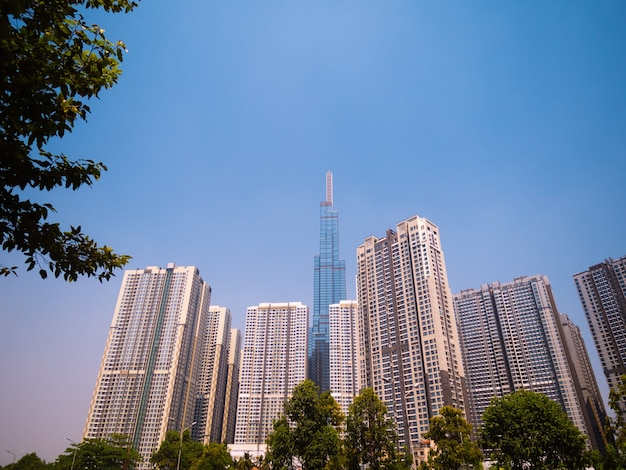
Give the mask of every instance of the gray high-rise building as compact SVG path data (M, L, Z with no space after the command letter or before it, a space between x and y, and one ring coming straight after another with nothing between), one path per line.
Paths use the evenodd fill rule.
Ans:
M217 306L210 306L208 314L207 326L204 332L205 336L205 346L202 353L201 372L199 382L199 388L196 400L196 407L194 420L195 424L192 428L192 439L205 443L214 442L222 442L222 433L229 367L228 361L231 330L231 314L228 308Z
M439 231L436 225L426 219L415 216L396 225L396 231L388 230L384 238L369 237L357 248L358 348L358 365L362 386L371 386L387 407L391 416L396 423L401 446L410 450L416 462L421 460L420 450L424 433L428 431L430 418L437 415L444 404L465 410L464 373L459 341Z
M222 428L222 442L229 444L234 443L237 405L239 390L239 378L242 342L241 335L241 331L237 329L231 329L230 334L228 364L227 384L225 397L224 414L224 420Z
M164 439L167 429L182 430L193 425L195 401L198 391L201 362L211 289L200 277L198 269L194 267L179 267L169 263L166 268L150 267L143 270L129 270L125 271L117 303L108 336L84 432L83 438L108 438L112 433L129 435L133 445L143 458L138 469L151 469L150 457Z
M592 367L580 328L571 321L567 315L561 313L559 316L562 330L566 353L569 359L579 401L581 405L588 437L592 448L603 451L606 446L606 436L604 430L607 416L606 409L599 390L595 374Z
M235 432L235 446L240 449L247 446L247 451L254 455L258 449L264 447L267 437L271 431L273 422L282 413L285 402L290 398L294 387L306 379L307 357L308 307L298 302L292 303L262 303L257 306L248 307L240 376L239 394Z
M524 389L542 393L559 404L576 426L585 434L589 434L583 413L584 405L580 400L579 388L572 370L571 358L579 356L583 351L568 352L558 312L549 281L545 276L524 276L507 283L495 282L483 285L480 290L468 289L454 296L455 311L458 321L465 366L469 399L468 416L475 428L481 424L481 416L493 397L500 397L520 389Z
M622 375L626 374L626 256L617 260L609 259L599 264L592 266L587 270L574 275L574 280L594 341L609 387L613 389L620 381Z
M330 339L329 326L329 306L346 299L346 282L345 261L339 259L339 240L338 213L333 206L333 181L331 172L326 173L326 199L320 205L320 253L314 257L314 299L312 319L312 325L309 336L308 353L309 357L308 378L318 385L322 391L330 390L330 372L329 343Z

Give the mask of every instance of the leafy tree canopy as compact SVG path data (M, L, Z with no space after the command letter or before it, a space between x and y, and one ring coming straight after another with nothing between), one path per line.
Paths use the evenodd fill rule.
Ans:
M180 433L174 430L167 431L165 439L160 445L158 450L153 453L150 459L151 463L161 470L176 470L178 467L178 457L180 451L180 469L190 469L195 462L199 459L203 451L203 447L202 443L191 440L191 433L188 429L183 432L182 443L180 437Z
M349 468L355 470L365 466L373 470L386 469L409 469L411 465L411 457L399 455L397 451L398 438L393 421L387 415L387 408L371 388L365 388L355 399L348 411L346 426L346 448Z
M134 468L142 459L139 453L133 448L130 440L127 436L115 434L108 439L86 439L67 448L64 454L60 455L55 463L55 468L62 470L70 470L71 468L89 470L118 470L122 468Z
M69 281L75 281L79 275L94 276L101 281L110 279L116 269L121 267L131 258L126 255L117 255L109 246L100 246L75 225L63 230L59 223L47 222L48 216L56 209L48 202L34 202L30 199L40 191L49 191L59 187L75 190L84 185L90 186L106 169L103 163L87 159L72 160L63 154L55 155L46 149L50 140L71 131L77 120L85 120L89 112L88 100L99 95L102 89L113 87L121 73L119 66L125 46L121 41L111 42L104 36L104 30L97 25L87 23L82 14L90 9L102 9L107 12L129 12L138 4L133 0L2 0L0 4L0 243L3 251L23 253L28 271L38 266L40 276L46 279L48 271ZM0 274L16 273L17 267L0 264Z
M440 470L451 470L476 468L481 464L483 457L481 450L476 443L471 440L472 426L466 421L462 411L450 406L443 406L439 415L431 418L428 432L423 436L427 439L432 439L437 446L429 453L429 462L424 468Z
M226 444L221 444L212 442L204 446L202 454L198 460L191 467L192 470L225 470L233 467L234 463L228 449Z
M483 425L480 431L480 441L483 449L498 466L507 469L555 469L559 468L578 469L585 468L585 437L571 421L557 403L542 394L525 390L520 390L500 398L494 398L482 416Z
M339 406L329 392L320 393L319 389L311 380L306 380L295 387L291 398L285 405L284 410L285 414L275 421L273 432L267 437L268 451L264 462L274 469L291 469L294 457L300 461L303 470L319 470L329 467L340 468L341 441L337 428L343 422L343 415Z

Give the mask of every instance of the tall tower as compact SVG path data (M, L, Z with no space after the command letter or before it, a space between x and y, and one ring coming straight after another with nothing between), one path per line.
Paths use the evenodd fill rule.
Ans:
M228 378L228 362L231 320L231 314L228 308L217 306L210 306L207 324L205 331L205 347L203 351L199 384L199 388L196 400L196 407L194 420L196 424L192 428L192 439L205 443L214 442L222 442L222 428Z
M291 396L296 385L305 380L306 376L308 316L308 307L300 303L262 303L257 306L248 307L246 321L235 432L235 446L247 446L250 454L255 455L257 450L265 445L267 437L272 430L273 421L282 413L284 404Z
M585 421L583 411L584 404L580 401L574 374L572 360L577 354L576 350L568 351L561 322L550 284L546 276L521 276L510 283L495 282L489 285L483 285L480 290L468 289L454 296L454 304L460 331L462 348L464 355L469 396L469 418L475 428L480 427L482 414L494 396L500 397L520 389L530 390L544 394L561 406L571 420L585 435L589 435Z
M617 260L609 259L604 262L591 267L586 271L574 275L574 279L579 295L609 387L613 388L619 383L622 375L626 373L626 256Z
M134 448L144 457L139 469L151 469L150 457L164 439L167 429L181 430L192 426L195 404L211 289L200 277L199 272L195 267L178 267L169 263L167 268L149 267L143 270L129 270L125 272L107 340L84 432L83 438L107 438L114 433L130 435Z
M338 213L333 207L333 187L332 172L326 172L326 200L320 203L320 251L314 260L314 290L313 323L310 333L308 346L309 364L308 377L319 386L322 391L330 390L329 349L329 305L337 303L346 298L346 286L345 261L339 259L339 246Z
M372 387L387 407L397 426L401 446L409 449L417 463L424 433L428 431L430 418L438 414L442 406L448 405L465 410L464 374L446 269L437 226L426 219L415 216L397 224L397 231L388 230L384 238L369 237L357 249L357 292L359 312L358 326L359 350L358 364L362 385Z

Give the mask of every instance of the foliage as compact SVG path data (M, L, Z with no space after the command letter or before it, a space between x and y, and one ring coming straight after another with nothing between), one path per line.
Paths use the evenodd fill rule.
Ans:
M123 266L131 257L115 254L108 246L99 246L77 226L64 231L58 223L47 223L48 215L56 209L49 203L34 202L29 199L39 191L49 191L58 187L75 190L84 185L90 186L107 168L101 163L86 159L72 161L65 154L55 155L45 149L51 140L71 131L77 120L85 120L90 110L87 100L99 96L100 90L113 87L121 73L119 66L125 46L122 42L109 42L100 26L88 24L79 10L102 9L107 12L129 12L138 4L131 0L5 0L0 3L0 242L4 251L23 253L28 271L38 266L40 276L46 279L48 271L69 281L75 281L79 275L96 276L100 281L110 279L114 270ZM16 273L17 267L0 265L0 274Z
M431 418L428 432L424 434L424 438L433 440L436 445L436 449L431 450L426 468L440 470L450 470L475 468L481 464L483 457L481 450L476 443L471 440L472 426L464 418L462 410L449 406L443 406L440 411L439 415Z
M195 462L201 457L203 451L203 447L202 443L192 440L190 430L183 431L182 447L181 444L180 433L174 430L168 430L166 435L158 450L154 452L150 459L151 463L161 470L176 470L178 465L178 456L180 450L180 469L190 469Z
M198 460L191 467L192 470L225 470L231 468L234 464L226 444L221 444L212 442L204 446L202 454Z
M615 417L611 418L607 418L606 434L608 442L603 453L595 451L592 454L593 467L597 470L613 470L626 468L626 375L623 375L618 384L609 391L609 406L613 410Z
M108 439L85 439L81 443L75 444L66 449L65 453L59 456L54 466L60 470L69 470L72 468L84 470L118 470L122 468L134 468L142 459L139 453L133 449L130 441L127 436L114 434Z
M238 459L234 459L233 465L233 469L238 470L252 470L256 466L249 453L245 452L243 457L241 457Z
M268 451L264 462L273 469L291 469L293 465L293 459L297 457L303 470L320 470L335 465L341 452L341 441L337 429L344 419L339 406L327 390L320 395L319 388L309 379L296 386L290 400L285 404L284 413L274 424L274 431L267 437Z
M371 388L365 388L355 399L348 412L346 427L346 449L348 461L348 467L355 470L365 466L373 470L397 468L410 468L411 462L404 462L403 456L399 456L397 450L397 436L393 422L387 416L387 408Z
M44 470L51 467L51 465L42 460L35 452L23 455L18 461L0 468L8 470Z
M525 390L520 390L500 398L494 398L482 416L483 425L480 431L480 439L482 447L490 459L496 462L499 467L510 469L548 469L565 468L574 469L585 468L585 438L558 405L543 394Z

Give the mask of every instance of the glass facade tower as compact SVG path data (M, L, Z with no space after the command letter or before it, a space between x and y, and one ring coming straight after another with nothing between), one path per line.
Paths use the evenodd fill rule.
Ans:
M338 303L346 298L346 288L345 261L339 259L339 246L338 213L333 207L333 189L332 172L327 172L326 177L326 200L320 203L320 253L314 257L314 292L313 319L308 348L309 358L308 377L319 386L322 391L330 390L329 322L329 305Z

